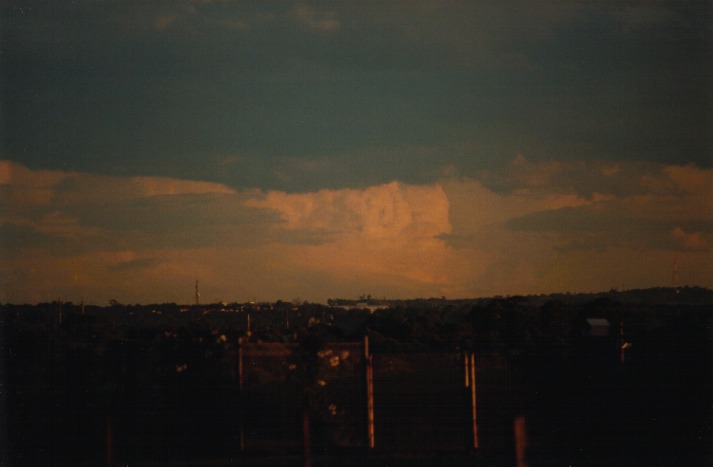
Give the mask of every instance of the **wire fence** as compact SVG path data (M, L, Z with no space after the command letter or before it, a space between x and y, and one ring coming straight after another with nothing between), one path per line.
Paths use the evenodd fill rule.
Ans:
M310 443L323 449L370 448L389 450L460 450L485 447L500 450L510 444L514 412L511 407L507 362L502 358L456 352L434 353L370 353L364 343L333 343L315 351L307 351L297 344L247 343L239 350L238 373L241 391L241 449L248 451L285 451L297 449L304 445L304 412L310 415Z

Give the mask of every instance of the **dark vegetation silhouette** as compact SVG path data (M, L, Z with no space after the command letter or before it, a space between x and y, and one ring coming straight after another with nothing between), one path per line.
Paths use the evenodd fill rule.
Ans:
M489 465L513 465L512 419L526 416L529 442L527 454L529 465L713 465L713 330L713 291L688 286L679 290L660 288L637 291L459 300L439 298L376 303L385 308L370 312L347 300L330 300L330 305L288 303L181 306L176 304L124 305L114 301L104 307L59 302L2 306L0 334L2 345L2 465L164 465L212 461L228 465L284 465L285 459L302 459L303 419L311 426L310 445L316 465L425 465L466 461ZM451 373L438 373L437 366L461 361L457 355L474 352L484 379L478 403L482 413L483 449L468 449L467 414L452 417L455 428L427 427L448 424L434 412L421 420L382 401L400 399L437 408ZM356 369L363 361L356 359L343 385L322 358L331 344L362 343L365 335L381 367L392 361L392 373L379 374L393 386L379 388L382 447L370 454L366 446L364 384ZM284 343L290 355L266 360L250 369L252 387L241 389L238 374L239 343ZM273 436L271 446L245 445L245 436ZM429 452L421 436L440 437ZM284 449L269 463L270 450L282 442ZM341 413L327 396L339 399L348 410ZM400 420L413 426L408 430L397 426ZM324 388L325 378L338 389Z

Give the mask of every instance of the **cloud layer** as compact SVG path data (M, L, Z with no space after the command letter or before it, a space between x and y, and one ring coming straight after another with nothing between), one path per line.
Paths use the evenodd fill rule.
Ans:
M669 286L675 261L680 282L713 287L713 170L687 165L532 162L519 155L504 171L482 173L479 178L463 177L451 171L435 184L417 185L394 182L357 189L339 189L300 193L234 189L217 183L152 177L109 177L73 172L34 170L10 161L0 161L0 252L0 302L35 302L58 299L104 303L113 298L123 302L191 302L193 281L200 279L205 301L300 298L319 301L336 296L354 297L366 293L394 298L436 296L459 297L564 291L594 291L617 287Z
M4 157L34 168L130 176L147 175L218 182L234 188L313 192L321 189L362 188L398 181L412 185L433 184L442 165L456 165L464 176L479 178L482 171L507 164L520 152L535 161L618 161L711 166L713 114L713 67L709 66L713 47L713 4L708 0L557 1L545 2L466 0L242 2L201 0L130 2L116 0L35 2L12 0L3 9L3 108L0 115Z

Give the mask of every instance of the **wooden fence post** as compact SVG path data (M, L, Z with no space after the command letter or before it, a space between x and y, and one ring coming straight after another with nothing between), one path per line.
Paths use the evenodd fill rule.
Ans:
M474 449L480 449L477 419L477 402L476 379L475 354L471 352L469 360L469 368L471 395L471 410L472 422L473 444Z
M364 336L364 345L367 389L367 401L368 445L369 449L373 449L375 446L375 428L374 403L373 380L373 357L369 352L369 343L368 336Z
M526 419L524 415L520 415L514 419L514 431L515 445L516 467L528 467L526 456L527 447L528 445L526 423Z

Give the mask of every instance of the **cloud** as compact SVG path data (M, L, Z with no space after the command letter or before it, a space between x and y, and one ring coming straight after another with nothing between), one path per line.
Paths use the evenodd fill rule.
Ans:
M598 290L623 283L633 286L667 285L667 273L674 258L686 263L690 281L701 284L711 284L711 274L705 272L705 261L713 260L712 240L713 214L711 203L712 170L690 166L670 166L648 163L618 163L571 161L531 161L519 156L503 174L483 174L482 181L450 175L442 184L450 202L452 233L444 237L451 246L461 252L490 252L487 263L480 277L480 283L515 293L542 288L553 290Z
M535 5L527 2L483 2L461 1L438 2L424 0L403 2L366 2L341 5L339 14L351 20L344 24L345 31L355 31L363 44L369 46L368 50L373 54L377 46L379 54L393 57L392 62L408 66L465 69L505 69L528 70L536 69L538 65L531 55L531 47L551 39L554 27L577 16L582 8L581 2L559 1L554 4L540 2Z
M112 298L125 302L190 301L194 279L200 279L206 300L289 299L297 296L310 300L367 293L390 297L444 296L458 297L607 289L625 283L629 286L667 285L672 261L678 261L682 282L712 286L709 265L713 258L713 212L710 208L711 169L650 164L534 162L519 157L503 174L483 174L482 180L459 176L453 166L437 184L409 184L396 181L362 188L327 189L301 193L232 189L220 184L155 177L107 177L85 173L33 170L9 161L0 162L0 188L2 251L0 301L40 301L75 295L101 304Z
M405 235L413 237L431 237L450 232L448 216L448 201L444 192L440 186L414 186L393 182L388 184L372 187L362 190L351 189L333 190L323 190L315 193L295 194L274 191L268 192L264 200L252 202L254 206L270 208L278 211L286 223L287 228L293 230L313 230L367 238L379 238L396 237Z
M674 187L692 195L699 195L706 198L711 203L713 203L713 169L702 169L690 164L683 166L666 166L663 171L665 175L674 185Z
M8 231L13 235L20 229L29 229L39 235L45 248L59 255L75 254L80 251L100 251L107 248L121 248L124 244L142 248L170 245L175 247L196 246L212 242L233 243L240 240L254 242L259 238L246 224L257 225L276 221L270 216L243 205L244 198L252 196L249 191L239 193L221 184L159 177L109 177L82 173L55 171L35 171L16 163L4 161L0 164L0 205L3 209L0 215L0 223L17 227ZM5 254L18 254L12 250Z
M313 7L306 5L300 5L295 10L295 16L299 24L311 31L318 32L332 32L340 29L340 23L336 18L336 14L332 11L320 11Z
M178 16L173 14L164 14L156 18L155 23L155 28L159 30L164 30L171 26L178 18Z
M647 240L654 244L654 234L667 236L673 225L713 226L712 194L713 170L687 166L665 166L660 164L620 163L615 167L592 163L559 163L548 161L533 164L520 157L514 163L507 182L508 190L501 197L509 207L517 206L516 199L524 194L523 198L531 209L524 209L509 218L507 225L512 229L563 233L586 232L610 235L604 243L612 246L624 241L631 246ZM586 187L596 187L599 192L592 192ZM583 195L567 194L579 192ZM549 205L539 203L547 201Z
M557 189L549 193L541 190L534 193L530 185L520 186L508 193L499 193L489 188L479 181L467 178L442 182L450 203L451 219L453 226L453 237L466 236L477 232L480 228L492 225L503 225L510 220L533 214L583 206L596 202L595 199L587 199L572 193L559 193Z
M162 177L104 177L79 175L65 178L61 183L56 185L56 194L58 201L64 203L85 202L89 201L94 203L115 202L119 200L146 198L161 196L174 196L190 194L208 194L213 193L232 194L236 191L219 183L185 180Z
M159 259L148 257L140 258L133 252L120 252L122 253L114 264L109 266L108 271L113 272L126 272L139 273L160 264Z
M621 26L618 30L624 33L635 33L648 30L663 25L673 25L679 28L687 26L686 19L682 17L672 9L658 2L628 2L620 5L612 4L612 17L619 22Z
M83 173L55 171L36 171L9 161L0 162L0 204L3 208L0 218L1 251L0 272L0 300L42 301L68 295L83 296L90 302L105 303L108 298L116 298L123 302L178 300L180 283L201 277L228 290L236 268L246 276L252 274L240 260L270 239L269 225L279 220L271 211L245 206L245 200L257 195L251 191L237 192L220 184L155 177L109 177ZM259 266L254 261L253 270Z
M671 232L671 236L680 242L684 247L695 250L704 250L708 249L709 241L704 236L704 232L686 232L682 227L676 227Z
M0 189L8 205L44 205L49 203L53 195L53 187L66 177L67 173L58 171L42 170L33 171L22 165L8 160L2 160L0 163Z
M3 159L0 163L0 187L6 202L21 206L42 205L57 205L114 203L120 200L144 198L166 195L221 193L236 193L233 189L218 183L175 179L166 177L119 177L101 176L84 173L46 170L32 170L21 164Z
M385 294L403 293L407 296L421 290L439 294L449 286L451 262L456 261L451 250L439 236L450 232L449 205L446 194L439 185L416 186L394 182L362 189L323 190L311 193L292 194L283 192L268 192L264 198L251 201L250 205L276 210L284 221L283 228L289 233L309 232L321 240L308 245L288 246L290 260L297 269L330 276L334 289L358 292L358 284L371 287L373 292Z
M291 157L283 160L280 165L273 170L275 176L281 183L291 183L303 179L308 178L329 176L335 169L334 162L326 158L316 159L318 158L305 158Z
M226 19L222 21L221 20L221 24L230 29L238 31L250 31L251 27L250 23L244 20L236 19Z

